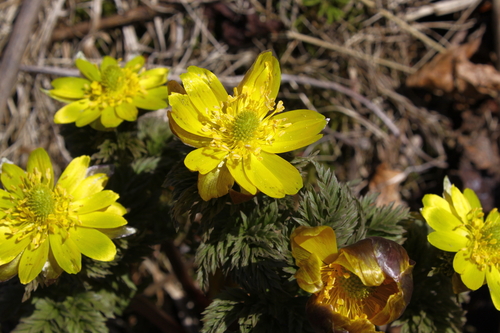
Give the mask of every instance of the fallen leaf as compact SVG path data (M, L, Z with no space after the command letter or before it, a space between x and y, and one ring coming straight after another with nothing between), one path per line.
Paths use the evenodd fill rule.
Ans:
M423 88L431 90L441 90L450 93L455 89L455 67L457 63L467 61L477 50L481 42L481 39L475 39L468 43L461 45L453 46L445 52L437 55L428 63L407 78L406 83L407 87Z
M376 168L376 172L369 182L369 192L378 192L380 193L375 202L378 207L393 203L396 208L396 206L404 205L403 201L401 200L400 189L399 185L406 177L404 173L400 171L391 169L387 163L382 163Z
M477 36L469 42L458 46L453 46L445 52L437 55L428 63L407 78L406 83L407 87L422 88L434 91L442 91L448 93L458 93L463 96L468 97L480 97L477 95L488 95L496 97L500 88L500 73L493 66L486 64L474 64L469 60L477 51L481 43L481 36Z

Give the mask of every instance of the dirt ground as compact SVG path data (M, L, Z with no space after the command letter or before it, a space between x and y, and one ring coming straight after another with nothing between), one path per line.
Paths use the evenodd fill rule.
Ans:
M500 87L498 17L495 13L500 2L496 0L374 0L301 1L297 0L237 0L229 1L197 0L3 0L0 5L0 155L24 167L29 151L43 146L56 163L57 174L72 158L53 116L62 104L49 98L41 89L49 89L51 80L58 77L78 75L73 63L79 51L89 60L97 62L105 55L127 60L140 53L147 58L147 67L165 66L170 68L169 80L177 80L188 66L194 65L212 70L228 88L239 80L260 52L271 49L279 59L283 75L280 96L290 109L312 109L325 114L330 121L320 142L301 153L305 156L319 150L317 159L333 168L340 181L360 179L357 192L380 191L379 204L394 202L417 210L421 208L421 197L427 193L441 193L443 177L447 175L458 187L475 189L486 212L500 205L499 103L498 96ZM473 292L465 332L498 332L500 316L489 303L487 289ZM154 295L170 303L175 291L172 285L159 286L167 277L158 268L158 261L150 260L137 269L137 274L150 277L152 282L143 297ZM142 314L137 304L129 311L128 321Z

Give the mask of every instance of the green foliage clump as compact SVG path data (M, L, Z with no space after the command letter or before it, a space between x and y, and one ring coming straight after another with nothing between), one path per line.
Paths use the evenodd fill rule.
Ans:
M210 333L233 331L248 332L306 332L313 331L305 317L306 293L299 289L293 275L296 269L290 248L290 235L298 225L328 225L335 229L340 247L347 245L369 236L382 236L402 242L404 229L400 226L401 221L409 217L408 210L403 208L375 206L376 196L372 195L360 198L355 198L349 185L339 183L332 171L314 162L317 172L316 186L309 185L294 198L274 199L258 195L250 201L237 205L219 205L220 199L214 199L206 204L190 206L189 215L202 214L199 232L202 239L195 256L198 267L198 281L205 287L219 284L214 279L220 271L225 286L210 306L205 310L203 332Z

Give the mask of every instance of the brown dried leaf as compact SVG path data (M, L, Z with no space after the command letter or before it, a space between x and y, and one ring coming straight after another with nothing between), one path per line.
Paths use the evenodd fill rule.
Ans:
M423 88L434 90L438 89L450 93L455 89L455 69L457 63L468 62L468 60L477 50L481 42L481 39L475 39L470 42L462 45L452 47L446 52L436 55L430 62L425 65L415 73L409 76L406 81L406 85L410 87Z
M438 55L432 60L415 73L409 76L406 81L406 85L410 87L421 88L432 90L440 90L449 93L457 93L464 94L468 96L474 96L478 94L485 95L497 96L500 85L500 73L493 66L484 64L474 64L468 60L478 49L481 43L481 38L474 38L470 42L458 46L454 46L444 53Z
M375 173L369 183L369 188L370 192L378 192L381 194L377 197L376 204L378 206L382 206L390 204L392 202L396 206L405 205L401 199L399 184L403 181L406 176L403 172L391 169L387 163L381 163L377 168Z
M474 64L468 61L464 61L456 64L456 82L458 92L466 92L471 86L481 94L496 97L500 88L500 74L493 66L484 64Z

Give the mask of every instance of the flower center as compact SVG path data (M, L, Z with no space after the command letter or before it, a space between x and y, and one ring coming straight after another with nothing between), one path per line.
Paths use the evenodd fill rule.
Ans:
M286 122L286 118L277 119L273 119L272 115L283 111L285 109L280 101L275 105L274 101L267 100L264 95L262 101L254 101L244 94L239 95L235 92L235 96L229 96L227 101L223 102L212 110L207 111L207 117L209 121L204 123L202 129L207 135L212 137L211 147L227 151L227 158L234 160L238 160L249 157L251 153L259 159L261 159L260 154L262 147L272 145L276 139L285 133L284 129L292 125ZM271 112L271 114L261 119L260 114Z
M235 140L239 141L246 142L252 139L259 125L259 120L257 116L254 112L250 111L243 111L237 115L235 119L234 124L233 132Z
M123 71L119 66L115 65L109 65L102 74L102 84L106 91L119 92L124 86L126 78Z
M29 192L27 196L27 208L32 212L37 221L45 221L50 214L54 213L54 202L52 192L46 185L42 184L36 184Z
M34 172L27 173L23 181L19 186L22 192L21 195L11 196L12 208L5 211L6 215L0 222L0 226L8 227L12 236L17 237L18 241L28 237L31 241L34 248L39 247L47 238L50 233L54 233L56 227L60 227L58 231L64 239L68 238L70 229L80 222L74 208L71 207L72 198L63 187L56 186L54 190L50 190L48 177L43 177L41 173L35 168ZM11 189L5 188L8 192Z
M93 81L87 89L85 93L90 102L90 107L102 109L109 107L107 106L115 107L123 103L132 104L134 97L143 96L147 93L140 85L138 75L129 68L121 68L116 65L109 65L101 74L102 79L101 82Z
M353 274L345 274L338 277L338 283L339 287L344 289L346 293L349 297L357 300L361 300L365 298L369 297L374 288L375 287L369 287L364 285L359 277Z
M468 217L469 223L469 231L472 242L471 250L471 258L476 264L481 271L490 265L500 265L500 220L487 220L483 223L483 214L482 209L476 209L472 210ZM497 210L496 210L491 212L493 213Z
M396 283L392 279L388 279L379 286L365 286L360 278L340 265L332 263L321 268L321 274L324 285L323 290L318 293L318 301L322 304L327 304L332 305L333 311L341 314L346 317L354 319L357 318L366 318L370 319L384 308L390 296L398 292L398 288Z

